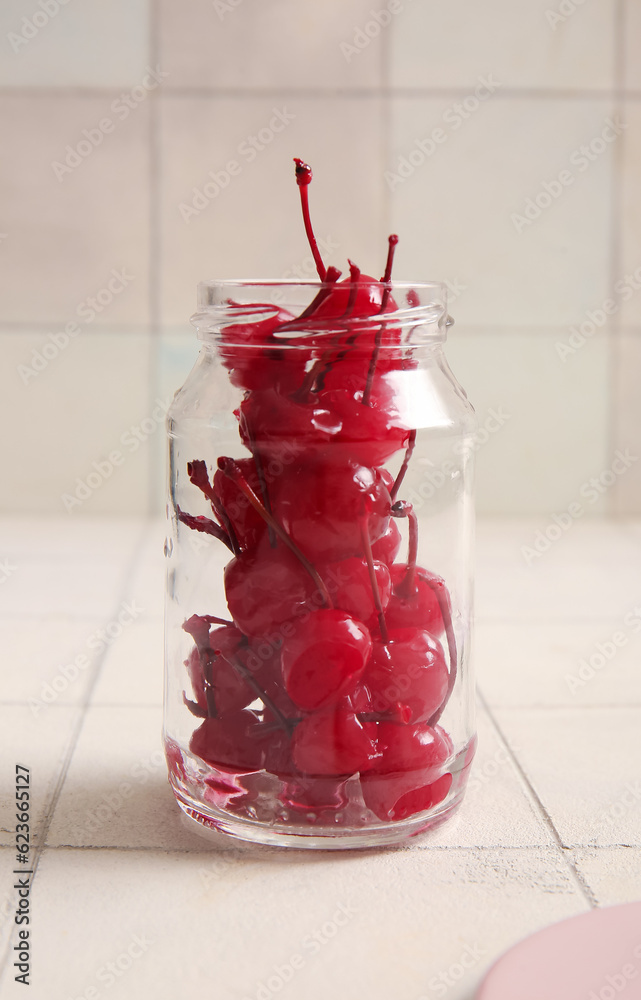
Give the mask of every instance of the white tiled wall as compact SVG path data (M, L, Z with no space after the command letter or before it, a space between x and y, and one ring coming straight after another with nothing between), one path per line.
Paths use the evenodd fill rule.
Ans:
M197 348L189 323L197 281L206 277L280 276L307 258L290 158L299 154L314 166L313 206L318 234L333 246L331 259L340 265L348 255L372 273L380 272L388 231L399 232L398 278L447 279L457 290L448 356L483 420L490 409L503 406L511 416L479 453L479 509L484 512L549 514L563 510L588 478L607 469L617 448L641 457L641 397L638 391L641 329L641 210L640 9L638 0L586 0L564 15L555 1L400 0L372 5L370 0L329 0L322 4L266 0L90 0L62 3L54 14L32 17L39 7L6 0L0 12L0 129L0 271L4 283L1 309L3 509L65 513L62 495L114 449L128 427L142 420L181 383ZM163 508L163 452L161 427L71 514L144 512ZM640 513L641 473L634 464L594 508L594 513ZM196 217L185 223L179 207L233 156L242 170ZM557 348L611 297L615 314L564 361ZM127 274L125 286L88 322L77 311L110 282L113 270ZM252 161L238 149L278 113L287 123ZM25 370L35 359L74 320L82 330L31 376ZM558 193L531 223L518 220L547 184ZM619 123L605 141L600 137L609 118ZM435 128L442 142L429 146Z

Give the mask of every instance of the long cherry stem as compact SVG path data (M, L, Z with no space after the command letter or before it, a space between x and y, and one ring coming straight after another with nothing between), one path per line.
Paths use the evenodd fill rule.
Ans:
M299 158L294 158L296 178L300 193L302 211L305 229L320 280L325 281L327 272L321 256L313 230L309 211L308 194L308 188L312 178L312 169Z
M376 576L366 516L361 519L361 536L368 569L375 606L377 610L380 630L384 645L389 642L389 635Z
M391 293L391 278L395 249L398 242L398 236L393 234L388 237L388 253L384 275L380 280L385 284L379 313L384 313ZM370 361L365 390L363 396L363 404L369 407L373 381L381 343L384 325L382 322L375 334L375 346Z
M407 599L413 594L414 588L418 550L418 519L411 503L404 501L396 501L392 506L391 510L392 516L409 519L409 539L407 569L405 576L396 589L396 593L400 596Z
M267 510L261 501L254 492L235 461L227 457L220 457L218 461L218 467L237 486L260 515L290 549L309 574L319 591L326 606L331 609L333 605L328 589L315 568L305 556L285 530Z
M300 330L301 321L312 318L314 314L323 302L331 293L342 272L331 265L327 270L326 278L324 284L312 301L300 315L295 319L284 322L277 328L277 332L282 335L290 329ZM309 373L307 373L302 385L293 398L305 398L308 391L307 386L309 379Z
M320 392L324 387L324 381L334 364L340 362L347 355L347 349L340 351L336 358L332 361L332 352L338 347L342 333L347 333L350 327L346 326L332 338L331 345L315 363L307 374L304 384L308 391ZM353 311L358 291L358 282L361 272L360 268L350 260L348 261L350 268L350 287L347 306L341 319L347 320Z
M414 450L416 439L416 429L413 429L410 433L408 440L408 444L402 465L397 476L390 493L392 501L394 501L402 484L406 474L412 454Z

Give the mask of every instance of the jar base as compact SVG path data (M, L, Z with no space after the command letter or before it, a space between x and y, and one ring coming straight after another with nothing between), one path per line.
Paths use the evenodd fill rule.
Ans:
M207 831L223 833L237 840L264 846L325 850L348 850L390 846L402 843L410 838L433 831L452 816L459 807L466 788L462 784L455 794L448 797L432 809L405 820L374 824L368 827L334 829L326 827L311 829L309 825L298 825L262 822L231 815L213 806L203 809L203 803L189 800L183 788L178 788L172 781L172 788L178 804L186 817L196 826L200 835L207 835Z

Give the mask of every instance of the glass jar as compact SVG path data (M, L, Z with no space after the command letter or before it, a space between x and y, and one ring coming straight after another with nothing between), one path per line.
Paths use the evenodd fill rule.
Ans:
M170 448L167 558L165 744L171 784L180 807L195 821L252 842L302 847L343 848L390 844L434 827L452 813L462 799L475 744L473 683L469 662L471 591L473 410L442 354L449 320L443 285L394 283L384 312L354 317L347 290L343 310L321 308L333 286L313 282L205 282L198 287L198 313L192 318L202 345L196 364L171 405L167 421Z

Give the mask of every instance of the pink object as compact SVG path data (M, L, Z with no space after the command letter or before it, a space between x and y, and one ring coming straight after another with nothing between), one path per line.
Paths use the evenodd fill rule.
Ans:
M641 1000L641 901L591 911L550 926L522 941L501 957L490 970L477 994L477 1000L617 1000Z

